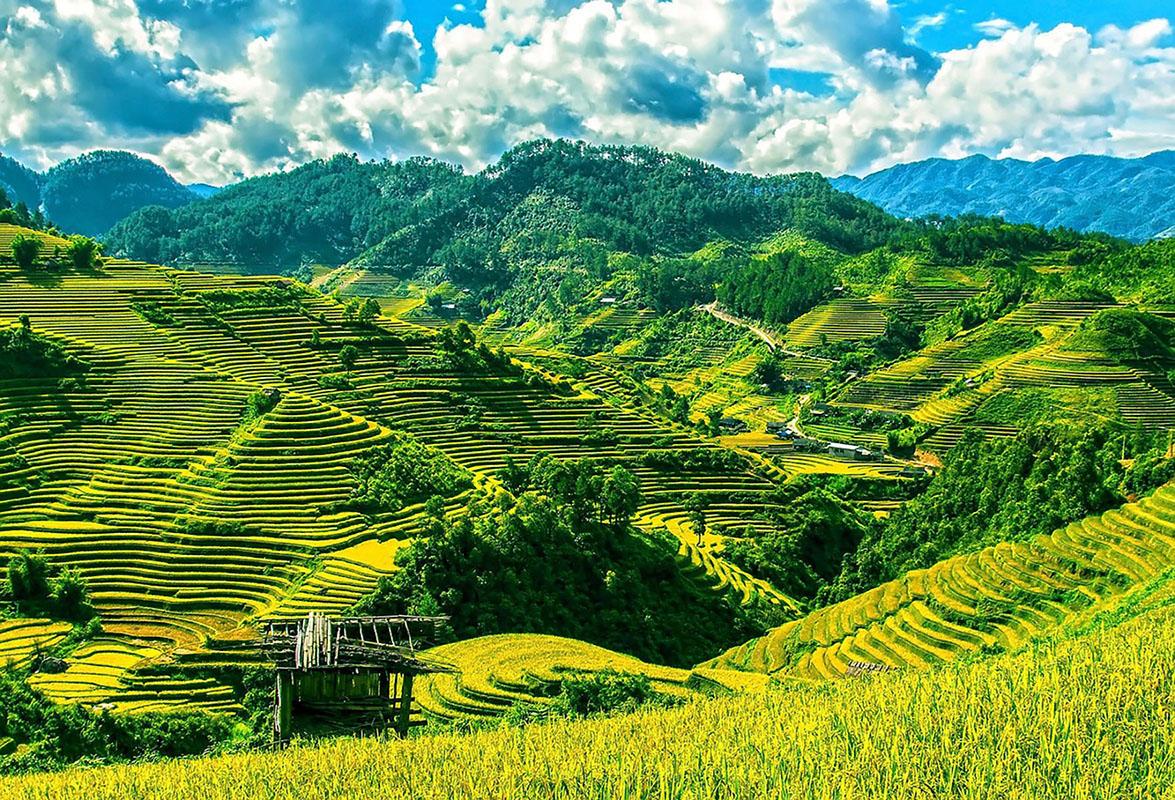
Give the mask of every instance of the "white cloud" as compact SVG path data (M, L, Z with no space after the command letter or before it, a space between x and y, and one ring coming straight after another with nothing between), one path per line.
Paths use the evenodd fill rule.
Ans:
M997 37L1001 36L1006 32L1015 28L1015 24L1004 18L993 17L987 20L977 23L974 27L977 31L988 37Z
M924 30L942 28L945 24L948 17L946 11L942 11L935 14L929 15L921 15L915 18L914 22L908 27L907 32L910 39L914 40Z
M373 157L431 154L479 168L519 141L540 136L568 136L602 142L645 143L760 172L802 169L861 172L931 155L1063 155L1079 151L1133 154L1174 145L1175 53L1165 18L1092 32L1068 23L1046 30L993 18L976 26L984 38L965 48L932 55L912 44L920 31L945 24L947 11L919 17L906 27L888 0L487 0L478 25L445 23L433 31L415 31L396 0L354 0L350 15L332 14L330 0L238 0L250 24L228 23L201 4L175 3L176 13L153 19L131 0L0 0L0 67L8 78L0 87L0 147L42 164L93 146L122 146L155 154L183 179L222 182L346 150ZM779 69L813 73L831 89L815 95L774 83ZM420 79L421 37L431 37L437 63L427 79ZM107 70L97 86L64 45L87 51L84 66Z

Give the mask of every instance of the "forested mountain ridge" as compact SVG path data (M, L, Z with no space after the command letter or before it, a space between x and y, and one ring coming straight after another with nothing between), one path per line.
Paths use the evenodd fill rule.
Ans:
M167 213L150 208L123 221L106 237L113 252L167 262L215 262L227 259L286 267L318 261L334 264L357 259L359 264L389 268L406 275L440 263L461 271L493 263L490 251L506 247L521 258L569 238L595 240L608 249L642 254L689 252L716 238L753 241L785 228L797 228L834 246L855 250L864 231L871 246L898 223L878 209L834 190L816 174L763 177L731 173L698 160L645 147L597 147L578 142L541 140L518 145L482 173L467 176L459 168L426 159L364 163L349 155L311 163L290 172L250 179L193 206Z
M1167 150L1132 159L1090 155L1080 155L1058 160L1046 159L1030 162L1014 159L992 159L979 154L958 160L933 159L894 166L862 178L844 176L831 180L834 186L877 204L898 217L975 214L1002 217L1011 222L1024 222L1049 228L1063 226L1085 232L1098 231L1136 241L1170 234L1175 212L1175 151Z
M22 203L32 211L40 211L46 219L68 232L93 236L101 235L126 216L146 206L177 207L196 200L201 195L179 183L158 164L125 151L96 150L62 162L42 174L29 169L13 159L0 155L0 187L13 204Z

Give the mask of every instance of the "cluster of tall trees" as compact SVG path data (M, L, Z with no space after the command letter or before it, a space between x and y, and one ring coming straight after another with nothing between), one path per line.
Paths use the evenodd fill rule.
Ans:
M470 476L440 451L420 442L407 433L394 432L388 441L367 451L355 460L351 470L355 485L347 506L369 513L395 512L412 502L422 502L434 496L450 497L471 486Z
M508 456L506 465L498 475L504 486L516 496L530 490L554 499L570 511L572 524L581 526L589 521L608 525L617 530L625 528L641 502L639 483L631 472L619 464L610 465L606 460L584 459L558 459L549 454L538 454L525 464L519 464Z
M665 539L637 532L619 522L634 510L635 482L625 471L577 462L565 468L540 460L523 467L509 467L503 476L518 493L501 492L492 500L477 498L461 513L447 516L438 497L426 505L431 518L422 534L397 557L397 570L355 608L359 613L439 613L450 617L451 635L459 638L503 632L540 632L578 638L664 664L692 665L760 630L744 608L685 577L673 558L677 548Z

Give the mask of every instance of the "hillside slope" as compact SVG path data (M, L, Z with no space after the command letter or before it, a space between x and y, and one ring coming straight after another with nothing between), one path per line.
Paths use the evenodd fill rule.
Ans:
M45 215L63 230L93 236L102 235L121 219L143 207L152 206L175 208L197 200L197 195L179 183L160 166L146 159L127 152L98 150L62 162L43 174L41 189L42 208Z
M860 235L871 241L898 224L876 208L830 188L826 180L812 173L765 178L728 172L698 160L645 147L595 147L580 142L539 140L514 147L479 175L465 175L456 167L418 158L398 163L360 162L347 156L311 163L287 173L254 178L171 214L148 210L124 220L108 237L111 250L131 257L168 263L231 261L289 267L318 262L335 266L350 260L410 276L441 263L455 277L482 284L501 279L511 260L551 254L567 238L596 240L608 249L645 253L680 253L695 250L712 238L757 239L792 225L848 250Z
M811 687L796 686L605 719L570 721L388 742L375 739L347 739L316 747L170 763L127 766L0 780L0 792L11 798L190 800L300 796L331 800L404 797L455 798L550 797L740 798L829 797L910 798L913 786L925 797L1110 800L1167 797L1175 788L1175 731L1169 723L1169 701L1175 690L1175 616L1169 579L1116 626L1094 628L1083 635L1042 640L1024 652L922 672L906 671Z
M1003 217L1009 221L1029 223L1049 228L1063 226L1084 232L1100 231L1137 242L1161 235L1171 235L1171 225L1175 215L1175 151L1164 151L1134 159L1081 155L1055 161L1050 159L1028 162L1012 159L991 159L980 154L959 160L934 159L898 165L862 178L846 176L833 179L834 186L876 204L899 217L974 214Z
M1014 650L1049 629L1070 622L1087 610L1112 606L1123 592L1136 589L1175 567L1175 484L1167 484L1149 497L1024 543L1004 544L947 560L785 625L710 662L708 666L745 669L810 677L837 677L863 669L923 668L982 651Z

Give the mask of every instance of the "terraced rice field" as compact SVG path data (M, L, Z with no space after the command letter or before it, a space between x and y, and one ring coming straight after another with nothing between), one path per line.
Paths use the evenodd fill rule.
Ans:
M68 241L61 237L38 231L34 231L7 223L0 223L0 258L12 259L12 241L19 235L38 238L42 241L42 256L51 254L55 248L63 249L68 245Z
M478 638L441 646L428 651L429 656L454 664L461 671L457 674L436 674L423 676L419 681L418 700L426 717L439 720L485 719L501 716L517 705L539 714L552 703L562 681L573 677L608 671L646 677L655 693L666 698L684 700L697 696L743 692L763 692L769 679L765 675L720 669L685 670L649 664L638 659L577 640L534 634L505 634Z
M788 345L797 348L810 348L825 342L833 343L843 341L861 340L878 336L884 333L886 325L885 305L866 299L853 299L845 298L831 301L812 310L788 324L785 338Z
M26 666L39 653L49 649L63 640L73 627L67 623L43 619L14 619L0 621L0 667L19 668Z
M834 678L861 668L924 668L984 649L1015 649L1048 630L1073 621L1093 609L1106 609L1133 587L1142 586L1175 566L1175 484L1168 484L1144 500L1084 520L1029 542L1003 544L941 562L841 603L820 610L731 651L709 664L808 677Z
M0 384L0 469L22 481L0 496L0 541L6 554L21 548L41 549L56 563L77 568L87 580L107 634L132 649L149 644L167 657L184 650L215 659L216 642L250 619L343 611L392 571L395 552L418 533L424 511L419 505L370 518L339 508L351 493L350 461L387 438L393 425L442 450L485 488L509 457L521 462L543 452L562 457L610 457L630 466L641 482L648 526L669 528L684 492L761 494L775 485L755 463L723 472L677 475L643 467L639 458L654 448L684 450L718 446L624 401L621 374L593 368L578 394L532 384L516 374L471 374L440 359L421 327L386 315L375 330L345 323L339 303L313 292L287 303L256 305L250 298L292 282L259 276L211 275L116 260L95 273L57 272L48 283L0 265L0 325L28 313L36 332L52 338L91 365L85 380L61 390L54 379ZM224 687L192 680L174 693L147 680L150 673L133 666L119 679L119 692L100 700L138 709L186 700L210 708L228 707ZM702 561L700 579L743 600L769 598L775 590L710 553ZM243 422L245 399L262 388L278 392L278 404L258 420ZM352 370L343 370L336 353L346 343L360 351ZM613 444L591 445L584 441L585 426L609 432ZM101 685L102 665L85 662L70 668ZM682 568L697 573L691 554L682 553ZM198 667L199 657L173 660Z
M1015 432L1010 419L992 419L980 409L1006 391L1041 390L1048 392L1113 391L1108 409L1074 396L1072 408L1057 410L1111 418L1161 431L1175 424L1175 389L1161 372L1120 363L1102 353L1077 352L1068 346L1081 321L1110 306L1106 304L1050 301L1030 304L1003 317L996 324L1005 330L1030 329L1043 334L1043 340L1034 346L981 360L968 357L972 342L987 329L926 348L915 355L849 384L834 401L834 405L908 413L915 421L939 428L921 445L927 450L942 453L954 446L965 427L976 426L997 437Z

